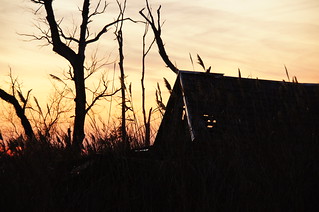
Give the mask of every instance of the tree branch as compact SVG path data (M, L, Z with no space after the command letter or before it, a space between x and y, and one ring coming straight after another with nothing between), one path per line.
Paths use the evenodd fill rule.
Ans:
M86 112L87 114L88 112L94 105L98 100L105 97L109 97L114 95L122 89L118 89L114 91L114 92L110 94L106 94L107 87L104 88L104 89L99 95L95 96L90 105L87 107Z
M101 0L99 0L99 1L96 7L95 8L94 12L88 16L89 20L94 16L99 15L104 13L106 9L109 4L106 3L106 1L104 1L104 5L102 10L100 11L97 10L99 9L101 2Z
M45 0L30 0L33 2L39 4L44 4ZM51 1L52 3L52 0Z
M135 23L137 23L137 21L132 20L134 19L129 18L126 18L122 19L118 19L104 26L100 32L92 39L86 41L87 44L94 42L98 40L99 40L100 37L108 31L108 28L120 22L124 21L129 20Z
M147 8L150 18L149 18L142 12L146 9L144 8L138 12L140 13L140 15L149 23L153 31L155 38L159 51L159 53L165 63L173 72L177 74L178 73L178 69L170 60L166 52L163 41L161 37L160 15L160 13L161 6L158 8L157 13L158 17L157 18L157 25L159 26L156 26L156 24L152 14L151 9L149 5L148 0L146 0Z
M70 36L66 36L63 32L62 27L61 29L60 24L56 25L58 26L59 32L62 38L64 38L66 40L73 41L77 43L79 43L79 40L75 38Z
M25 133L28 137L30 139L34 138L34 134L31 125L24 112L24 108L21 107L18 101L15 96L11 95L4 91L5 90L0 89L0 98L14 106L17 116L19 117L22 125L24 129Z
M53 51L54 51L60 55L65 58L73 65L76 61L76 53L69 47L64 43L61 41L60 36L60 31L57 22L56 23L54 12L52 6L52 1L54 0L30 0L35 3L44 5L47 15L46 19L47 19L50 29L51 33L51 39L50 43L52 43L53 47ZM44 37L48 37L45 39L49 40L50 38L45 33Z

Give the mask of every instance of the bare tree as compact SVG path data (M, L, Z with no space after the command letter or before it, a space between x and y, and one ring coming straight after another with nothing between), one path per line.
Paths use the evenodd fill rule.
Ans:
M45 106L41 106L37 98L34 96L34 101L36 105L31 107L31 112L30 114L32 118L32 123L35 130L40 139L45 138L48 142L53 138L53 134L58 132L58 125L61 124L61 120L64 115L70 114L73 108L73 106L69 104L69 100L67 96L70 91L66 85L59 89L57 85L53 84L54 91L49 97L49 99ZM56 76L51 75L52 78Z
M125 80L124 64L123 43L123 30L122 32L123 26L123 22L119 22L117 26L116 32L115 32L119 48L119 65L120 73L121 93L121 135L123 144L125 149L129 149L130 145L127 137L126 126L126 112L127 108L126 101L126 96L125 89L126 91ZM122 20L124 18L124 14L126 7L126 0L124 0L124 2L122 6L118 0L117 1L117 3L120 10L120 14L118 17L119 20Z
M154 34L155 39L158 47L159 53L165 63L174 73L178 74L178 68L172 63L167 54L164 45L164 43L161 37L161 28L160 11L161 7L160 5L157 11L157 23L155 20L152 14L152 13L148 0L146 0L146 6L148 14L148 16L143 13L143 11L146 9L144 8L138 12L142 15L142 16L149 24L151 27Z
M145 83L144 85L145 77L145 62L147 54L148 54L152 47L155 41L155 37L148 47L147 49L146 46L146 38L148 31L149 27L149 23L147 21L145 25L145 30L143 35L142 44L142 75L141 79L142 97L142 110L144 126L145 129L144 134L144 145L146 146L150 146L150 121L152 113L152 108L149 109L149 112L147 116L146 111L145 100L146 100L145 93Z
M2 89L0 89L0 98L12 105L14 107L15 111L21 122L23 128L28 138L28 141L32 141L34 137L34 133L31 125L28 119L25 114L25 112L29 98L31 90L28 91L26 97L23 96L20 86L16 86L17 80L12 77L11 72L10 73L10 74L12 94L7 93L7 92ZM19 101L16 97L16 95L18 96L22 104L21 106L19 102Z
M70 64L72 68L70 72L70 78L74 81L75 89L75 113L72 145L75 151L80 151L84 137L85 137L84 130L85 117L91 106L87 107L86 96L86 89L85 82L86 78L84 65L87 46L99 40L103 34L107 32L110 27L129 18L125 19L120 15L117 19L110 23L105 25L98 33L93 36L90 32L89 25L92 21L92 18L105 12L107 5L105 2L103 3L99 0L94 10L90 13L90 0L83 0L81 12L82 21L79 27L75 27L75 29L79 29L79 35L77 38L75 32L69 35L66 35L60 26L61 22L56 19L54 9L52 5L53 0L30 0L33 2L40 5L40 7L44 7L46 14L46 20L49 27L49 31L41 30L43 36L33 36L36 40L44 39L53 46L53 51L66 59ZM76 49L72 49L70 43L76 43ZM96 96L96 100L105 95L106 91L105 89L105 93Z

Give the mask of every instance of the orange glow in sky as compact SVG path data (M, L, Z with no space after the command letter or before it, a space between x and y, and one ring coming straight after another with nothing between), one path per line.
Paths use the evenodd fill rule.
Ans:
M196 62L196 54L200 55L206 66L212 66L212 72L224 73L229 76L236 76L240 67L242 77L248 77L278 80L287 79L284 66L287 66L290 76L297 76L299 82L306 82L319 83L319 0L270 0L266 1L246 0L163 0L149 1L154 11L162 4L161 17L165 22L162 28L162 36L170 59L182 70L202 70ZM51 46L44 46L45 41L24 41L30 39L18 34L40 34L34 25L38 23L38 18L45 18L45 13L40 11L38 15L33 14L31 9L37 9L36 5L27 0L0 0L0 88L8 89L7 78L10 66L14 75L19 77L25 91L32 89L32 94L45 103L48 94L52 91L49 74L62 75L63 71L68 70L68 63L61 57L53 52ZM136 99L135 108L140 108L140 90L142 39L144 27L141 23L126 22L124 26L125 66L128 83L132 82L134 93ZM174 73L167 69L157 53L157 49L155 45L147 58L146 84L148 107L155 105L155 92L156 82L160 82L164 91L163 76L173 84L176 77ZM81 0L54 0L58 20L63 18L62 27L71 32L73 23L79 24L80 13L76 7L81 7ZM99 58L106 58L106 63L118 60L117 49L117 44L114 39L113 28L108 33L103 36L98 43L88 47L88 58L97 48ZM100 16L92 23L91 32L98 32L101 27L117 18L118 11L115 1L109 0L110 4L105 14ZM127 0L126 16L136 20L143 20L138 12L145 6L144 0ZM104 67L111 81L113 77L113 64ZM193 56L194 68L190 60L189 53ZM152 34L150 30L148 42L151 41ZM98 1L92 0L92 4Z

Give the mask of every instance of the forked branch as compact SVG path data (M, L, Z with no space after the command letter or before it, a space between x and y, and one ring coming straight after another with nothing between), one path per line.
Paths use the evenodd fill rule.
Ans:
M18 117L20 118L22 126L23 126L25 133L29 139L33 139L34 138L34 134L30 123L26 116L25 115L25 106L21 107L21 106L15 96L9 94L5 91L1 89L0 90L0 98L9 103L13 106ZM28 91L28 95L29 97L29 93Z
M107 93L107 86L105 86L103 90L103 92L102 90L99 94L97 93L92 93L96 95L93 99L91 103L90 103L86 109L86 114L88 113L90 109L94 106L97 101L101 99L106 97L110 97L114 95L122 89L118 89L111 93Z
M93 38L89 40L86 41L87 44L94 42L99 40L101 36L107 32L108 32L108 28L112 26L118 24L116 23L122 22L127 20L131 21L135 23L137 23L137 21L132 20L134 19L128 18L124 18L122 19L118 19L104 26L100 32Z
M104 5L102 9L99 11L100 6L101 4L101 0L99 0L99 1L96 7L95 8L94 12L91 14L90 14L88 18L89 18L89 23L91 18L91 17L102 14L104 13L106 9L109 4L106 3L106 1L104 1Z
M160 11L161 7L160 5L157 11L157 25L152 13L152 12L148 2L148 0L146 0L147 9L148 15L149 13L149 18L142 12L146 9L144 8L138 12L140 13L140 15L148 22L152 29L155 37L156 42L158 47L159 53L165 63L173 72L177 74L178 73L178 69L170 60L166 52L163 41L161 37L161 32L160 15Z

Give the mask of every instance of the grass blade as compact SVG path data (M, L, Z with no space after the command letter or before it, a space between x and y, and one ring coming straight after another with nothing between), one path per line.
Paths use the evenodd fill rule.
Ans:
M197 54L198 64L200 64L205 71L206 69L204 63L200 56Z
M163 77L165 85L169 92L172 93L172 89L170 84L166 78L164 77Z

